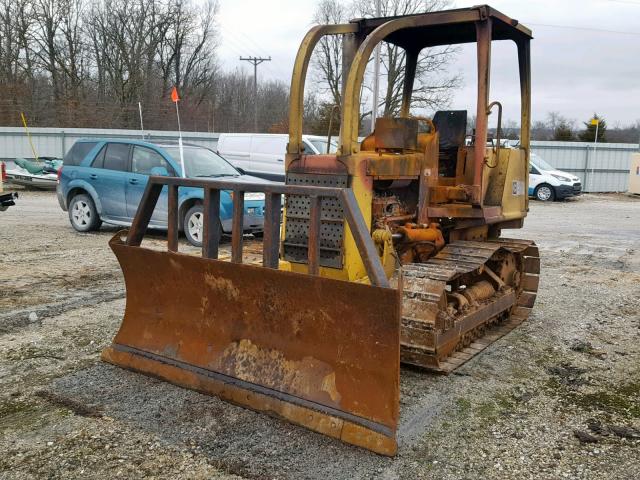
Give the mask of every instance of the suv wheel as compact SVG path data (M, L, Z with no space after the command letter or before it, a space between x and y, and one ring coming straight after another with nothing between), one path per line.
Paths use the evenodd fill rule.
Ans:
M187 211L182 224L185 236L188 242L195 247L202 247L202 240L204 236L204 216L203 209L201 204L196 204ZM222 239L222 225L218 222L218 233Z
M201 247L204 233L204 221L203 208L202 204L197 204L188 209L184 217L183 228L187 240L192 246ZM221 224L218 224L220 238L222 235L222 231Z
M543 184L536 187L534 194L537 200L544 201L553 201L555 197L555 193L554 188L547 184Z
M70 222L74 229L80 232L87 232L99 229L102 222L99 217L94 203L90 196L86 194L80 194L73 197L69 206L68 211Z
M204 232L203 213L203 208L201 204L196 204L189 209L186 214L184 220L184 230L186 238L191 245L198 247L202 246L202 240Z

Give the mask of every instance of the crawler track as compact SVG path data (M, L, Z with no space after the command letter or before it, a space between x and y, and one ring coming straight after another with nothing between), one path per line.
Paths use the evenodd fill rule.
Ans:
M401 344L401 362L447 373L451 372L495 341L527 319L535 301L538 286L540 266L538 248L532 240L499 239L485 242L459 241L450 243L434 257L425 263L403 265L403 302ZM511 271L510 280L500 287L489 297L461 311L453 309L447 299L447 293L458 284L486 277L489 265L495 269L506 256L511 262L506 269Z

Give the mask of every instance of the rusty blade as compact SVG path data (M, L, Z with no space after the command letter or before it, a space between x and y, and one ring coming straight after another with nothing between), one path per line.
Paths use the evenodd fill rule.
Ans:
M103 359L121 366L160 377L176 384L217 395L229 401L285 418L293 422L383 454L392 455L397 451L395 436L399 412L399 366L400 294L398 290L371 286L288 272L124 245L119 233L109 242L120 263L126 281L127 299L124 319L111 347L103 351Z

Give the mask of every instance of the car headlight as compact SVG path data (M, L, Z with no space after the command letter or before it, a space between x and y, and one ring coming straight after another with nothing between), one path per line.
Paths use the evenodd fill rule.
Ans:
M553 177L560 181L565 182L570 182L573 181L569 178L564 176L553 174L551 174Z
M265 194L261 192L246 192L244 196L245 200L264 200L265 198Z

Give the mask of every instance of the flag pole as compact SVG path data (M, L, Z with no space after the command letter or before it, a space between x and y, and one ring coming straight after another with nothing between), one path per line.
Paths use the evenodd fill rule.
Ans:
M141 103L139 100L138 104L139 108L139 115L140 119L141 131L142 138L144 141L144 132L143 119Z
M182 177L186 179L186 173L184 161L183 143L182 140L181 127L179 113L179 108L178 103L180 99L175 85L171 93L171 98L175 104L176 108L176 112L178 125L179 135L179 143L180 161L182 172Z

